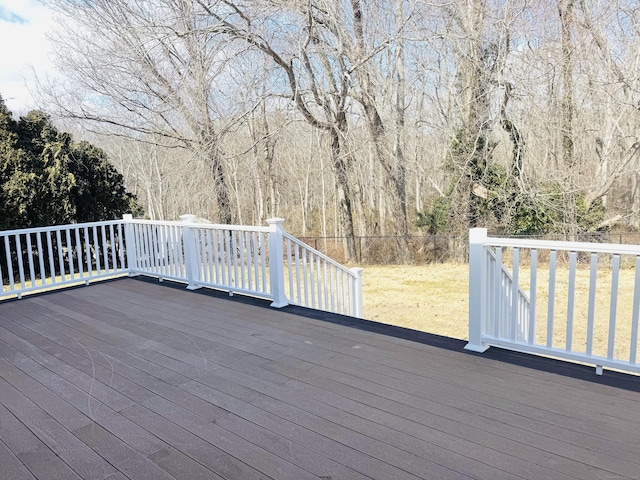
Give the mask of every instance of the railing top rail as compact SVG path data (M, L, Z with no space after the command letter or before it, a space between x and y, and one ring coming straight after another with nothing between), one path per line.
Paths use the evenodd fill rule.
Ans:
M35 233L48 232L59 230L64 230L74 228L81 228L99 226L103 226L123 224L125 222L121 219L115 220L94 222L76 223L53 226L39 227L34 227L21 229L5 230L0 230L0 236Z
M509 238L487 237L482 243L487 246L502 247L524 248L576 252L624 254L640 256L640 245L604 243L540 240L517 238Z
M269 232L271 229L267 226L236 225L229 224L194 223L186 223L186 225L195 228L222 230L248 231L255 232ZM184 226L186 222L178 221L148 220L136 219L128 220L128 223L135 224L165 226L169 225L178 226Z
M296 237L286 232L283 232L283 238L286 238L298 245L303 247L318 256L326 262L332 265L338 269L346 273L354 278L357 278L357 273L353 270L348 268L324 254L315 249L302 241Z

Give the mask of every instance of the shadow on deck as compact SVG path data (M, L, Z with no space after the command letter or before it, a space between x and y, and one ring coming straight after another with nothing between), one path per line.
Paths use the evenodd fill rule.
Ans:
M478 356L463 350L463 341L291 306L280 310L267 308L267 302L208 291L187 292L182 285L140 279L126 278L0 303L0 479L236 479L316 480L359 479L555 479L640 478L640 377L613 372L596 377L593 368L495 349Z

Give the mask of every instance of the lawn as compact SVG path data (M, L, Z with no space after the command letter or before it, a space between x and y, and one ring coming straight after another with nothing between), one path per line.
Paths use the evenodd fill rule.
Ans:
M366 266L363 273L363 292L364 318L376 321L461 339L468 339L468 264L445 263L408 266ZM627 267L620 270L617 300L615 339L615 358L628 358L631 334L631 326L635 276L635 269ZM594 320L594 353L606 357L611 313L611 270L603 263L598 271ZM584 350L586 343L589 289L589 268L583 265L576 272L572 335L573 350ZM556 293L553 308L554 327L553 347L566 348L569 273L567 268L559 266L556 272ZM537 281L536 342L545 344L547 336L549 269L539 268ZM520 270L521 288L528 290L529 270L525 266Z
M363 301L365 318L383 323L392 324L452 337L466 339L468 326L468 265L462 264L445 263L441 264L383 266L367 265L363 273Z

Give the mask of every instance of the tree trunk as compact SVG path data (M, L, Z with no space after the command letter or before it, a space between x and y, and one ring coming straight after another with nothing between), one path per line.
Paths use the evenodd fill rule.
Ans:
M574 146L573 119L574 115L573 82L573 38L572 31L575 20L574 13L574 0L558 0L558 12L561 24L562 74L561 122L561 142L562 162L565 168L567 180L564 191L564 198L563 219L565 234L569 240L575 240L578 232L576 204L576 192L577 188Z
M393 231L397 238L396 259L399 263L405 263L409 259L408 242L408 222L406 204L406 171L402 146L397 135L392 153L387 147L387 131L377 106L375 88L367 63L363 61L367 54L364 36L363 21L363 15L360 0L351 0L351 4L354 18L354 26L356 45L356 58L358 62L363 62L355 72L360 86L361 92L358 99L364 110L370 136L375 149L376 155L384 170L387 185L392 188L389 197L393 219ZM404 85L397 86L396 108L401 107L396 113L396 125L404 124ZM404 80L403 67L396 74L396 80ZM400 51L396 59L398 63L404 62Z
M336 176L336 186L337 200L339 212L339 219L346 242L345 246L347 259L352 261L357 258L354 225L351 201L352 196L347 168L348 162L345 160L341 144L341 133L335 128L330 130L331 146L331 150L334 172Z
M452 168L455 180L452 196L450 220L452 232L458 235L466 235L469 228L485 226L479 207L480 200L474 193L474 187L480 183L488 161L487 135L489 130L490 109L489 88L491 80L486 63L484 46L485 32L486 0L476 0L471 2L466 2L466 7L461 8L458 19L465 40L459 61L460 90L462 125L455 133L451 149Z

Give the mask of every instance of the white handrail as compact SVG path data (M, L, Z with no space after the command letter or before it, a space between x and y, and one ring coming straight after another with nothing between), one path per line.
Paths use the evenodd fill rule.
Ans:
M188 223L194 227L206 228L216 230L228 230L231 226L233 230L240 231L246 231L250 232L254 231L269 232L270 228L266 226L236 225L195 222L196 217L192 215L181 215L182 221L168 221L139 219L131 219L131 223L143 225L153 225L162 226L171 225L182 226L185 222L185 218L189 218ZM194 217L193 220L189 217Z
M489 246L514 247L524 249L528 249L565 251L614 254L635 255L640 256L640 245L604 243L579 242L540 240L521 238L510 238L486 237L482 244Z
M49 232L76 227L87 227L89 228L94 227L123 224L123 220L113 220L109 221L89 222L82 223L58 225L56 226L33 227L22 229L0 230L0 234L3 236L10 236L18 234L25 234Z

